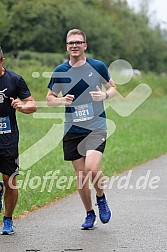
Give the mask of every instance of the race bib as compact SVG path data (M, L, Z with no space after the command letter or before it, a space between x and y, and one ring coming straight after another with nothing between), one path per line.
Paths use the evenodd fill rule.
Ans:
M73 122L80 122L89 120L93 118L94 117L94 113L92 103L88 103L90 104L79 105L74 107L74 112L72 114L73 118Z
M0 134L2 134L11 133L11 128L9 116L5 117L0 117Z

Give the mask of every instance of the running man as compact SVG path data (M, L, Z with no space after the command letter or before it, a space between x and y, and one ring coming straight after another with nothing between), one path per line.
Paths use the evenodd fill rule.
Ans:
M64 160L71 161L76 173L78 184L78 190L82 201L86 211L86 217L84 222L81 226L81 229L93 229L96 222L96 215L92 205L91 192L89 184L89 179L86 179L88 174L92 181L96 192L96 199L99 210L99 216L102 223L108 223L111 217L111 213L104 192L102 183L98 183L102 181L103 175L100 169L101 162L106 143L107 132L105 111L103 101L114 96L116 89L115 85L109 76L108 70L104 63L101 61L90 58L86 58L85 53L87 47L86 36L84 32L77 29L73 29L68 32L66 39L66 44L70 59L62 64L56 67L48 86L49 90L47 96L47 104L54 107L62 105L65 105L65 119L63 143L64 156ZM105 92L101 91L104 86Z
M0 193L1 203L2 201L3 185L5 189L4 192L4 200L5 214L3 220L3 226L1 232L2 235L5 234L9 235L14 233L12 216L17 202L18 196L18 189L13 189L10 185L9 180L12 174L12 184L16 187L16 178L18 167L18 151L19 133L15 114L16 110L23 113L28 114L32 113L36 111L36 105L34 100L23 78L19 75L3 67L4 59L2 50L0 46L0 172L2 173L3 183L1 183L2 189Z

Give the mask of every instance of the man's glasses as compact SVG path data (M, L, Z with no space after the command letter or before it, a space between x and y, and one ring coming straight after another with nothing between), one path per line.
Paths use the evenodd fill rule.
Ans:
M83 44L83 43L87 43L84 41L72 41L65 43L70 46L74 46L74 44L77 46L79 46Z

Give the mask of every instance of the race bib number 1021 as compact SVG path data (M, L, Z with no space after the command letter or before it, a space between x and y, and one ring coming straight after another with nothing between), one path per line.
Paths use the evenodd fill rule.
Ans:
M72 114L73 118L73 122L81 122L85 121L90 120L94 117L94 113L92 103L88 103L90 104L79 105L74 107L74 112Z

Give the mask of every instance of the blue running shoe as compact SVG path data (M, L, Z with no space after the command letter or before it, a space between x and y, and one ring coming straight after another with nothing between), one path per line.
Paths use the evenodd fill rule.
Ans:
M100 219L104 224L109 222L110 218L112 217L112 213L109 208L106 198L100 198L102 199L97 199L97 203L96 204L98 207L99 211L99 215Z
M96 215L93 213L87 213L87 215L85 219L85 222L82 224L81 229L84 230L88 230L93 229L96 224Z
M14 222L10 219L3 219L3 226L1 231L1 235L9 235L14 234L13 223Z
M0 192L0 213L2 211L3 205L3 197L4 187L4 183L2 182L0 182L0 187L2 188Z

